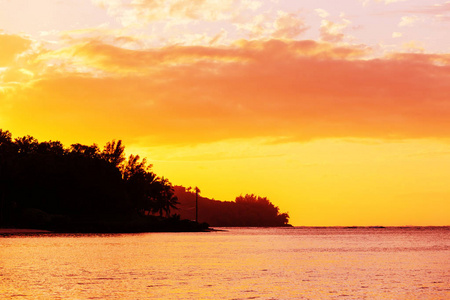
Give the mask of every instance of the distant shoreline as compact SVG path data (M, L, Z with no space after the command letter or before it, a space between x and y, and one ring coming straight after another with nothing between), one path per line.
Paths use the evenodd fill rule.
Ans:
M292 226L270 227L234 227L226 226L224 227L208 228L204 230L195 232L206 232L225 231L229 231L221 228L262 228L282 228L305 229L395 229L402 228L406 229L410 228L412 229L417 228L415 229L440 228L446 228L450 229L450 226ZM58 234L64 233L66 232L52 231L39 229L23 228L0 228L0 237L1 235L44 234L49 234L53 233ZM161 231L159 230L157 231L116 232L88 232L84 231L76 232L71 231L65 233L81 233L85 234L102 233L114 234L115 233L119 234L130 233L153 233L158 232L162 233L167 232L193 232L191 231Z

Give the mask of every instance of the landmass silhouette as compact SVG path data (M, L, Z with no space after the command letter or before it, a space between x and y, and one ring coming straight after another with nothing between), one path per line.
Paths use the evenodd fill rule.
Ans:
M203 197L198 198L199 220L207 223L212 226L221 227L276 227L289 226L289 217L288 213L280 213L279 208L271 203L266 197L262 197L251 194L247 194L243 196L236 197L235 201L220 201ZM179 201L177 213L180 214L181 218L191 219L195 219L195 211L193 208L195 205L195 191L190 188L186 188L182 186L174 186L174 192Z
M126 159L122 140L108 142L101 151L97 144L90 145L74 144L66 148L58 141L41 142L29 135L13 139L10 132L0 129L0 227L41 229L59 232L139 232L162 231L199 231L208 230L210 225L219 226L287 226L289 217L287 213L280 214L278 208L267 199L253 195L239 196L235 202L221 202L202 197L198 200L200 215L198 220L191 213L195 203L195 194L189 189L179 186L174 187L167 178L157 176L146 159L132 154Z

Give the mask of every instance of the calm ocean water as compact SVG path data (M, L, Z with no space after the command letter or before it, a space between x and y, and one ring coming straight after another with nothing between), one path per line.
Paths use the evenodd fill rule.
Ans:
M356 229L336 228L230 228L225 231L202 233L157 233L106 235L43 235L0 237L0 299L13 299L450 299L450 228L360 228Z

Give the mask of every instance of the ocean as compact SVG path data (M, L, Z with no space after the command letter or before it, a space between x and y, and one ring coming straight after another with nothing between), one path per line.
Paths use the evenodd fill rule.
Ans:
M290 228L217 228L224 231L193 233L88 234L51 234L15 235L0 237L0 299L7 299L450 299L450 227L330 228L294 227Z

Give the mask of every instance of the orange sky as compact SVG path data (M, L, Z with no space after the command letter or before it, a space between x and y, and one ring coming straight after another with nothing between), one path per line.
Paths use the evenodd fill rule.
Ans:
M289 211L293 225L450 225L450 121L450 35L447 29L450 21L450 1L344 0L339 6L329 1L202 1L175 0L171 1L86 1L16 1L0 2L0 128L11 131L14 137L30 134L41 140L60 140L67 146L75 142L104 144L111 139L122 139L127 147L127 152L147 156L158 175L165 176L174 184L200 187L204 196L222 200L232 200L240 194L253 193L270 198L283 211Z

